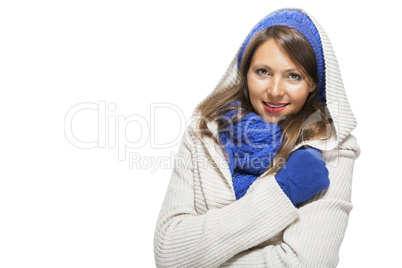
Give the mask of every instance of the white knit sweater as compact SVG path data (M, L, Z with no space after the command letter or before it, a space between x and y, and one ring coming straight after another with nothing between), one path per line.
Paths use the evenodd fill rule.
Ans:
M201 138L196 120L189 126L182 140L176 162L156 226L154 244L156 267L276 267L307 267L311 268L336 267L338 260L338 252L343 239L352 207L351 202L351 185L354 162L360 151L355 139L350 133L356 125L355 119L347 101L335 56L328 38L318 23L310 16L320 33L326 65L326 83L327 105L335 124L337 134L335 138L327 142L309 142L308 144L323 151L323 156L329 171L330 187L296 209L276 182L274 175L261 175L251 186L245 196L236 201L227 162L220 148L210 138ZM215 93L226 88L235 82L237 60L236 56L216 89L207 98L213 98ZM213 123L208 126L214 134L217 129ZM196 108L194 119L198 116Z

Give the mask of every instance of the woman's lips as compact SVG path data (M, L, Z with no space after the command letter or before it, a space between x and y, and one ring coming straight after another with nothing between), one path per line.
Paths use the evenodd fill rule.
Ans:
M265 102L263 101L264 108L267 112L272 113L278 113L285 109L286 107L289 103L281 103Z

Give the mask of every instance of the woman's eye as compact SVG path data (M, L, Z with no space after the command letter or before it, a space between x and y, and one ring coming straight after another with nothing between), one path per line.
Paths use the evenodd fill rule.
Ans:
M300 80L301 78L301 76L297 74L291 74L289 75L290 79L295 80Z
M257 72L259 75L268 75L269 74L267 70L263 69L258 69Z

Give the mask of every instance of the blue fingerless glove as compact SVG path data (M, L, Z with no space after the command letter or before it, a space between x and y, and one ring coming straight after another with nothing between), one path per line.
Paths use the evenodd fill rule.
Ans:
M277 174L275 178L282 189L295 206L306 201L323 190L327 189L330 183L328 175L329 175L325 162L322 158L322 153L317 149L310 147L299 149L290 154L285 164Z

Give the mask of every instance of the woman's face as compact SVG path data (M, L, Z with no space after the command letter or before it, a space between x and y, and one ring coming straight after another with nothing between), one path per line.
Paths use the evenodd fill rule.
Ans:
M275 40L271 38L262 44L255 52L251 61L250 67L247 73L247 80L250 98L254 111L262 117L266 121L270 123L276 123L281 116L295 114L299 112L305 104L308 94L314 90L314 87L309 86L310 82L303 78L301 73L293 62L289 58L284 50L279 46Z

